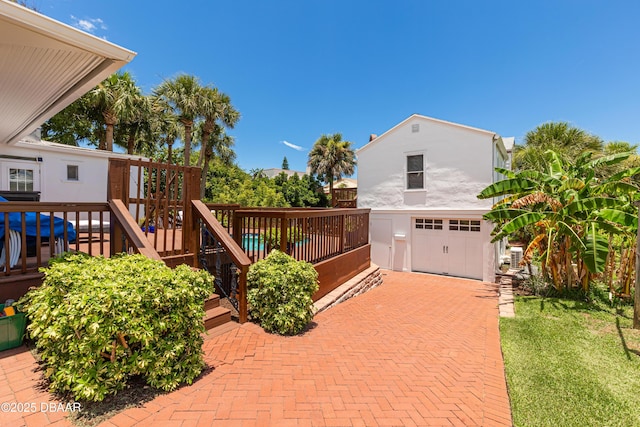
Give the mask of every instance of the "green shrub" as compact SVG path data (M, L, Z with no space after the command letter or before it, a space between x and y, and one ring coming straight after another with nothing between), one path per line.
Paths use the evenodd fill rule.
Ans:
M192 383L203 369L202 344L204 301L213 291L213 278L204 271L195 272L185 265L172 270L161 262L150 260L141 255L121 256L106 258L67 254L60 260L55 260L48 269L44 269L45 279L41 287L29 292L20 302L30 321L28 331L46 365L43 375L50 380L51 391L71 393L77 400L100 401L126 387L129 376L140 375L152 386L167 391L175 389L182 383Z
M281 236L280 238L281 231L280 227L270 227L267 231L260 234L260 242L265 242L268 248L271 248L279 250L280 248ZM293 228L287 228L287 235L286 237L287 241L287 245L291 245L300 242L304 240L304 235L297 230Z
M266 258L252 265L249 270L247 279L248 285L248 303L251 316L259 322L266 331L286 335L301 333L313 317L313 303L312 296L318 289L318 274L310 263L303 261L297 261L290 256L277 250L273 250Z

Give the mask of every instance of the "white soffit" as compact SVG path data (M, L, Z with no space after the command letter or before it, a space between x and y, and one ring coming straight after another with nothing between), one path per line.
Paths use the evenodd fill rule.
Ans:
M32 132L44 122L87 92L111 74L133 59L135 53L49 18L11 2L0 0L0 145L13 143Z

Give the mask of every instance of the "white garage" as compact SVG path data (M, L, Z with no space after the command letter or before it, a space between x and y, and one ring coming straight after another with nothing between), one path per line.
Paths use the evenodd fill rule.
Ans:
M461 219L445 218L413 217L412 221L411 242L412 246L411 255L411 262L412 270L416 271L470 278L483 280L483 235L482 231L483 221L479 219Z
M483 189L503 178L496 168L506 168L509 155L502 137L493 132L419 115L413 115L379 136L371 135L369 143L358 150L358 207L370 208L371 261L381 267L399 271L418 271L477 279L492 283L499 266L498 261L503 249L500 243L492 243L492 224L483 219L483 215L490 211L497 200L477 198Z

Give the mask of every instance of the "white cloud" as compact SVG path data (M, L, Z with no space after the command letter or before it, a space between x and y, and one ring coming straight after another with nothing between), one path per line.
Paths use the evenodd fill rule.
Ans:
M298 151L302 151L306 150L302 147L289 142L285 140L280 142L288 147Z
M73 26L79 29L93 34L97 29L106 30L107 26L105 25L103 20L99 18L89 19L80 19L72 15L71 18Z

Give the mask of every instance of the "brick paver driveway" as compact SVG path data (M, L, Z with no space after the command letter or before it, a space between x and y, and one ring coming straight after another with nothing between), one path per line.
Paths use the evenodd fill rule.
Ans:
M191 386L158 397L140 408L129 409L104 422L104 426L148 425L153 426L402 426L422 425L461 426L512 426L499 339L497 286L476 281L412 273L385 272L382 286L316 316L314 328L303 335L294 337L280 337L267 334L255 325L248 324L207 340L204 347L207 363L215 368Z

